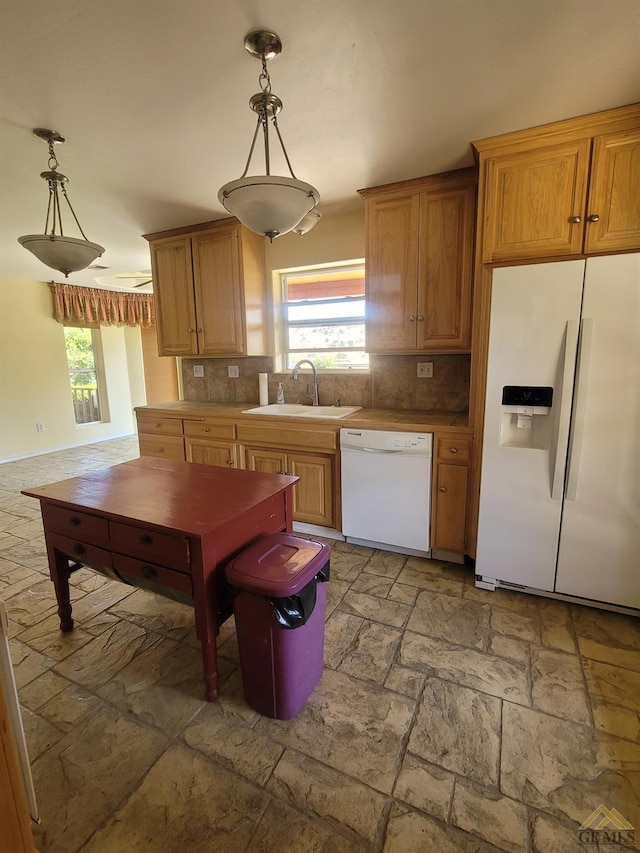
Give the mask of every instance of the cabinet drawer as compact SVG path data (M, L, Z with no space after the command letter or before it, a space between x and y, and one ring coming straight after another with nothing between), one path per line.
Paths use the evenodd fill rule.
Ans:
M103 518L82 512L76 512L66 508L47 505L43 505L42 511L45 528L89 543L107 544L109 539L108 522Z
M113 569L125 578L141 579L142 583L137 585L143 586L145 579L150 587L157 586L166 587L177 590L190 596L192 595L192 583L190 575L177 571L173 571L158 565L118 554L113 554Z
M139 557L161 565L168 566L179 571L189 572L189 543L188 539L116 522L110 522L110 538L112 550Z
M152 434L157 433L165 435L182 435L183 431L182 419L159 417L155 418L148 416L137 416L138 432Z
M255 427L242 424L238 424L238 440L254 446L258 446L266 444L274 444L283 448L298 447L310 450L316 449L327 450L336 450L338 431L330 429L309 428L303 425L286 427L280 425Z
M182 437L175 436L171 436L139 434L139 447L141 456L148 456L173 459L173 460L184 461L184 442Z
M206 421L184 421L184 432L186 436L217 438L222 439L235 439L235 424L230 424L210 423Z
M49 544L78 562L90 566L97 566L106 569L112 569L112 556L110 551L102 549L77 539L56 534L49 536Z
M452 462L466 463L469 461L470 447L470 440L468 439L446 436L439 436L437 439L436 455L439 460L446 460Z

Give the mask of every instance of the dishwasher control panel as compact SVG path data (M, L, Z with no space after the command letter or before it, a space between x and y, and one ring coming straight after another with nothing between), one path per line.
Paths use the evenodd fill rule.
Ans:
M420 456L431 456L433 435L429 433L396 432L381 430L370 430L350 428L343 428L340 432L340 445L342 451L395 452Z

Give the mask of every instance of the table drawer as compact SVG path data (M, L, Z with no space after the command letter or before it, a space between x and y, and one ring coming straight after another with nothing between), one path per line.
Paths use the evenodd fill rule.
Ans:
M141 581L135 585L143 586L147 581L149 588L160 587L167 587L192 596L192 583L190 575L151 563L117 554L113 554L113 567L116 572L129 582Z
M44 525L46 529L75 538L87 543L107 544L109 539L108 523L106 519L83 512L78 512L66 508L43 504L42 511Z
M167 418L159 417L155 418L147 416L137 416L138 433L144 433L170 435L177 436L183 433L182 419Z
M49 544L78 562L90 566L97 566L106 569L112 569L112 556L110 551L99 548L84 541L56 534L48 536Z
M436 455L439 460L444 460L455 461L459 463L465 463L469 461L470 440L463 438L454 438L450 436L442 436L437 438L437 444Z
M110 536L111 546L113 550L174 569L188 573L190 569L189 546L189 539L116 522L110 522Z
M235 440L236 435L235 425L231 424L209 423L205 421L184 421L184 433L188 436Z
M171 436L139 434L138 438L139 442L140 455L171 459L179 461L184 461L185 457L184 452L184 442L182 437L176 436Z

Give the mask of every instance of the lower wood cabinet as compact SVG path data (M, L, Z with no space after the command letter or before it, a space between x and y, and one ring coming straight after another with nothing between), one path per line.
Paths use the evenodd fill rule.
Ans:
M200 439L187 436L185 440L185 449L187 461L223 467L238 467L238 452L236 442L208 439Z
M138 433L140 456L149 456L163 458L167 458L180 461L185 459L184 442L182 436L170 436L162 434L154 435L150 434Z
M431 541L431 548L461 554L465 553L465 534L468 474L468 467L470 455L470 439L455 434L437 433L435 439Z
M274 473L289 473L301 478L293 489L293 516L296 521L334 528L339 525L334 511L335 501L335 457L331 455L244 446L244 467L251 470Z

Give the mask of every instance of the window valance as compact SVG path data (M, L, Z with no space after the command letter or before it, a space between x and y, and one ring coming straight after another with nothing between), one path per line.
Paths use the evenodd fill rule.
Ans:
M63 284L52 283L48 284L52 295L53 318L62 324L78 326L95 327L99 325L134 326L149 327L155 324L155 315L153 294L137 294Z

